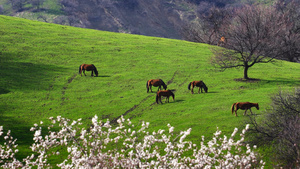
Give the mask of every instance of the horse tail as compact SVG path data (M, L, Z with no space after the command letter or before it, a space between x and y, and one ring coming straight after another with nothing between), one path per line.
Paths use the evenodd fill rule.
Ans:
M234 104L231 106L232 115L234 111L234 105L235 107L236 103L232 103Z
M81 64L79 67L79 75L81 72Z
M147 92L148 94L149 90L149 79L146 84Z
M188 90L192 89L191 88L191 86L192 82L190 82L188 86Z
M158 102L159 94L157 92L156 97L156 103L159 104Z

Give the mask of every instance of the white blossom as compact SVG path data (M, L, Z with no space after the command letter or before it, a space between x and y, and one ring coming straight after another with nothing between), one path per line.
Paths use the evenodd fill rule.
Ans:
M60 155L64 148L58 148L65 145L68 155L57 167L64 168L164 168L252 168L252 165L263 167L266 163L257 159L257 154L252 150L257 148L255 145L252 149L249 145L245 145L247 151L242 151L244 136L249 127L248 125L242 131L240 139L235 141L233 138L237 133L239 129L235 128L229 140L227 136L221 137L221 131L217 129L212 138L205 144L204 135L201 138L200 146L185 139L191 132L191 128L185 131L181 131L178 135L173 134L175 128L168 123L169 133L166 133L161 129L152 132L146 131L149 127L150 123L146 122L142 122L141 126L135 127L129 119L125 120L122 115L118 120L118 127L112 127L108 119L104 124L99 120L96 114L92 119L92 126L88 129L81 127L81 119L75 120L66 119L60 116L48 118L54 124L48 127L49 133L42 136L42 128L36 124L29 130L34 132L33 137L34 142L30 147L34 153L23 159L23 163L15 158L15 154L19 151L16 142L18 140L11 138L9 129L5 136L1 125L0 128L0 136L4 138L6 142L0 145L0 168L49 168L54 167L49 164L48 157L53 156ZM185 156L186 152L193 152L193 155ZM51 131L54 125L60 130ZM41 125L45 123L40 122Z

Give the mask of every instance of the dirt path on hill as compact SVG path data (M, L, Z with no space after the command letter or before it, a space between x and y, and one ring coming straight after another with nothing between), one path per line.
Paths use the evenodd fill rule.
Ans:
M132 107L124 113L121 115L117 117L111 121L112 124L116 124L118 119L122 116L124 116L138 108L140 105L146 101L151 97L153 97L153 95L149 95L147 96L137 104ZM172 77L167 83L167 85L171 85L169 84L173 83L175 77L178 73L178 71L175 71ZM153 109L150 107L156 104L155 100L153 103L148 106L148 108ZM142 112L146 109L142 109L141 112Z
M78 74L74 74L71 78L69 78L67 83L63 86L62 90L61 94L62 92L62 96L61 101L62 101L61 105L63 105L66 98L65 96L65 92L67 89L69 84L74 80L77 75Z

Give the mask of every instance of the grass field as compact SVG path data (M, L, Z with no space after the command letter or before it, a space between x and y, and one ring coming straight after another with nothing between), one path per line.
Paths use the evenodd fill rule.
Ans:
M202 135L209 139L218 127L225 134L230 135L234 127L243 128L247 116L242 116L242 111L238 111L238 118L232 115L230 109L232 103L240 101L259 102L260 110L252 110L260 117L269 106L270 97L279 90L291 90L300 85L300 64L281 61L274 63L256 65L249 70L249 76L261 80L253 83L236 81L234 79L243 77L243 69L233 69L222 72L216 71L210 64L211 54L209 45L177 40L107 32L63 26L4 16L0 16L0 68L0 125L4 125L4 130L12 130L13 137L17 138L20 150L19 157L25 157L32 140L33 133L28 131L33 124L43 121L45 126L50 123L46 120L52 116L61 116L72 119L82 118L87 127L95 114L104 120L108 119L112 120L122 115L136 123L147 120L153 130L166 128L168 123L175 127L175 132L192 128L192 132L188 139L199 143ZM162 78L168 85L168 89L175 89L175 101L160 105L155 104L155 93L146 93L146 81L153 78ZM208 87L208 93L195 94L193 96L187 88L189 82L194 80L203 80ZM91 77L89 71L86 77L78 75L78 68L81 63L93 63L99 71L99 77ZM158 88L153 88L154 92Z

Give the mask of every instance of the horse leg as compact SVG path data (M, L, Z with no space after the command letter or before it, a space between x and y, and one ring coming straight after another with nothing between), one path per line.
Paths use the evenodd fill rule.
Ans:
M194 86L192 86L191 93L194 94L193 90Z
M94 72L92 69L91 76L93 76L93 72Z
M247 115L247 113L246 113L248 109L246 107L246 111L245 109L244 115Z
M235 115L237 118L237 112L238 108L236 104L235 106Z
M202 90L201 87L199 87L198 94L200 94L200 90L201 88L201 92L202 94Z
M84 69L83 72L86 77L85 71Z
M249 109L251 113L251 116L253 114L251 108Z

